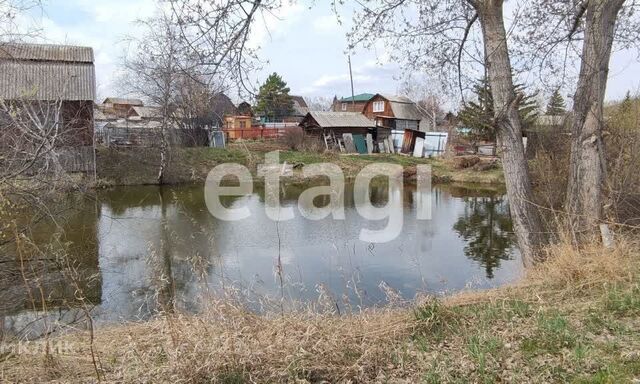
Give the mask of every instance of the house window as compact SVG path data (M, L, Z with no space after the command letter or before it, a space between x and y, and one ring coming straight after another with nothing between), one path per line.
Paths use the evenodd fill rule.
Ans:
M384 101L375 101L373 104L373 112L376 113L380 112L384 112Z
M245 129L246 127L246 121L242 121L238 122L240 123L240 129Z
M341 107L342 111L347 111L347 103L342 103Z

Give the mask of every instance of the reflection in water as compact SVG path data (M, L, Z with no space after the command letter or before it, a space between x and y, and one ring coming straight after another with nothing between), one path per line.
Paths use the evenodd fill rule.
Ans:
M212 295L229 295L256 310L294 307L302 303L342 313L401 299L409 300L422 293L439 294L469 288L488 288L512 281L522 269L514 248L506 202L500 195L440 187L428 192L418 192L411 184L390 189L383 182L368 191L375 207L385 206L389 199L401 200L402 232L398 238L388 243L376 244L359 241L361 229L381 230L387 228L387 220L365 221L354 207L353 186L347 184L344 197L345 220L326 219L314 221L303 218L298 210L298 198L305 186L294 185L283 188L281 198L283 205L294 208L296 215L292 220L275 223L265 214L264 189L257 184L253 195L223 198L223 205L237 207L245 205L253 212L250 218L235 222L218 221L206 210L203 187L123 187L100 192L97 204L76 205L79 209L65 221L64 230L71 249L78 249L74 257L85 271L99 271L98 291L90 296L95 306L91 314L98 323L146 319L160 311L179 310L198 312L209 302ZM33 320L34 313L23 296L15 306L6 306L5 297L0 297L6 317L5 329L15 333L18 324L26 324ZM45 287L52 302L67 304L65 308L72 308L74 294ZM419 201L432 201L432 220L423 221L415 219ZM42 227L42 244L50 240L51 230ZM317 206L329 204L330 198L314 199ZM7 285L17 291L21 290L19 280Z
M484 266L488 278L494 278L494 270L500 267L501 261L508 260L512 257L511 250L514 245L515 237L512 232L512 223L507 203L504 198L493 196L489 197L473 197L465 199L467 203L463 214L455 224L454 228L466 242L464 252L469 258L478 262Z

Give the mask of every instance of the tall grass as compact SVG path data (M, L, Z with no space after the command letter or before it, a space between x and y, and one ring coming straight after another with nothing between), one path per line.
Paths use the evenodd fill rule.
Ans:
M523 280L511 286L484 292L467 292L443 299L428 298L409 309L378 308L340 316L312 311L272 312L258 316L232 300L211 298L202 314L194 316L174 311L148 323L125 324L96 330L94 346L102 364L101 374L107 382L203 382L226 383L266 382L427 382L468 381L478 382L507 381L576 381L602 377L612 382L640 375L640 363L627 353L640 345L635 318L640 308L633 295L640 283L640 249L637 239L620 238L615 249L609 251L596 243L578 250L567 243L549 247L549 262L529 271ZM96 379L84 333L74 333L61 338L78 346L71 355L52 355L56 362L55 375L46 367L33 363L33 356L12 356L0 364L4 377L10 379L79 381ZM603 333L615 339L614 345Z

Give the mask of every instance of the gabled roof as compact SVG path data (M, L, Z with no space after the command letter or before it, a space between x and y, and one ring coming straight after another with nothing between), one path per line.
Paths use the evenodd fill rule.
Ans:
M353 102L351 101L360 102L366 102L368 101L375 96L374 94L366 93L361 93L363 94L359 94L352 97L344 97L340 99L340 102Z
M91 101L95 99L95 70L93 62L93 50L89 47L82 47L59 45L0 43L0 98L12 100L20 99L37 100L48 100Z
M380 97L388 101L394 114L394 118L398 119L409 120L416 120L416 121L424 119L424 114L420 112L420 111L415 102L408 98L404 96L393 96L378 94L373 97Z
M293 101L296 102L302 107L308 108L308 106L305 100L302 96L296 96L292 95L290 96Z
M337 112L313 111L306 114L305 120L312 117L318 125L323 128L342 127L353 127L366 128L375 127L375 123L362 114L355 112Z
M144 119L160 118L161 116L161 112L159 107L145 106L133 106L132 108L136 115Z
M144 105L142 100L138 99L120 98L113 97L109 97L104 100L103 104L118 104L123 105L138 106L142 106Z
M290 96L293 102L293 106L295 115L298 116L305 116L309 111L308 105L302 96L292 96L294 95Z

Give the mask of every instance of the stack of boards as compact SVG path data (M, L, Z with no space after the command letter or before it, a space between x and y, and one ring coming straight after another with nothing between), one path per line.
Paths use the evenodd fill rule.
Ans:
M367 134L366 136L358 134L344 133L343 135L344 151L348 153L370 154L374 152L375 148L374 147L375 145L371 134ZM378 143L378 153L395 153L393 142L391 137L387 137L384 141Z

